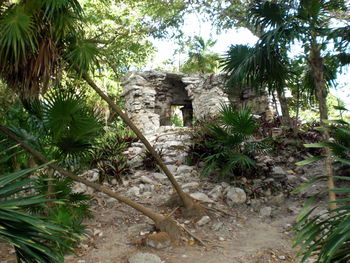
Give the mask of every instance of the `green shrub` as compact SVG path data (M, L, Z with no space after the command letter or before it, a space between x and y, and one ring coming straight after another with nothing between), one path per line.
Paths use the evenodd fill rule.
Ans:
M47 199L42 195L30 192L36 191L32 184L37 180L33 179L26 179L28 173L34 172L37 168L34 169L27 169L7 174L0 175L0 241L6 242L14 247L18 262L38 263L54 263L63 262L63 258L62 251L56 247L68 249L62 241L61 237L67 236L70 230L63 226L59 226L51 222L46 218L35 215L28 212L28 207L43 205L47 202L53 202Z
M127 157L124 152L131 144L137 140L133 134L129 130L125 129L117 129L106 132L103 136L101 136L98 140L92 151L90 163L92 168L97 168L100 172L100 180L101 182L106 179L115 178L120 182L123 176L129 173L130 169L127 163Z
M244 108L238 109L231 105L222 105L219 116L217 121L212 121L208 124L204 126L195 140L194 144L195 148L192 147L189 158L193 160L201 160L205 162L205 167L202 174L206 175L217 169L221 176L227 176L233 174L242 174L244 170L255 168L255 163L253 155L266 150L268 146L262 141L256 141L253 136L257 128L257 123L249 109Z
M39 193L43 196L48 193L48 184L52 188L55 198L60 201L51 206L43 205L30 207L32 211L47 217L52 222L69 230L69 233L59 238L64 245L59 247L62 253L68 252L67 247L70 248L74 247L80 240L86 229L86 226L82 223L86 219L92 218L92 214L89 208L89 201L91 200L90 196L83 193L73 193L72 188L74 183L71 179L58 176L49 177L46 173L41 173L35 186Z
M338 176L333 177L342 182L342 187L334 189L333 191L342 195L341 199L336 200L337 208L317 216L313 216L313 212L317 207L310 209L311 201L310 199L300 215L297 224L294 228L297 232L294 246L301 245L299 253L302 257L301 262L305 262L308 258L313 257L317 258L316 262L321 263L329 263L327 262L338 263L349 262L350 258L350 188L346 187L346 182L350 181L350 177ZM350 166L350 124L343 121L337 121L327 128L331 133L334 140L330 142L317 143L306 145L308 147L329 147L332 151L331 158L336 162L341 163L346 166ZM320 156L308 159L299 163L301 165L310 163L314 161L326 158L326 156ZM324 179L326 177L321 177L313 180L299 190L303 189L315 181Z

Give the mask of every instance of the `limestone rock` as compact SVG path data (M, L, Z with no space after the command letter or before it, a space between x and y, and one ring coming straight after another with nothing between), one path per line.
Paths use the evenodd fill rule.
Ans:
M134 186L128 190L128 194L130 195L139 196L140 194L140 188L136 186Z
M240 188L234 187L228 187L225 192L227 193L225 195L226 199L226 203L230 206L232 207L233 206L236 204L241 204L246 202L247 200L247 196L244 190Z
M146 184L149 184L154 185L157 183L148 177L143 175L143 176L140 177L140 181Z
M264 207L260 209L260 213L259 211L261 217L270 217L272 213L272 208L270 207Z
M282 167L278 166L275 166L274 168L273 166L272 173L273 178L281 180L279 179L285 179L285 178L287 175L285 171Z
M283 168L279 166L275 166L274 168L273 166L272 173L274 175L285 175L286 173Z
M180 174L187 174L192 172L193 171L193 167L186 165L182 165L177 168L177 173Z
M209 193L209 196L213 198L214 200L218 200L218 199L222 198L223 194L223 187L220 185L215 186Z
M165 232L161 232L157 233L148 235L145 241L145 244L148 246L152 248L159 249L163 249L170 246L171 244L171 240L169 235Z
M157 255L149 253L140 252L135 254L134 254L128 258L128 263L164 263Z
M190 194L191 197L199 201L205 202L208 203L213 203L213 199L212 201L206 194L199 192L194 193Z
M94 182L98 181L99 177L99 170L97 169L91 169L93 170L89 170L83 173L81 176L86 177L89 181Z
M197 182L192 182L184 184L182 186L183 189L188 188L194 188L194 189L199 187L199 183Z
M198 226L202 226L210 222L210 220L211 220L209 216L203 216L197 223Z

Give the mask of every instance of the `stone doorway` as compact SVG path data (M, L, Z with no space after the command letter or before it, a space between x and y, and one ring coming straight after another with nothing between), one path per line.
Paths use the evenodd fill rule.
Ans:
M156 87L156 100L155 113L159 115L160 126L169 126L173 125L172 120L177 117L182 120L182 126L192 127L193 118L193 112L192 101L189 96L187 90L185 89L186 85L182 81L177 78L168 77L164 80L163 85Z

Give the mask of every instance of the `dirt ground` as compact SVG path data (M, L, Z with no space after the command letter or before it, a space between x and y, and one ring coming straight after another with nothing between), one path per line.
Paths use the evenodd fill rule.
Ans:
M99 208L95 209L96 218L89 224L92 234L84 242L82 248L78 250L76 255L68 256L65 262L72 263L108 263L127 262L127 258L132 254L138 251L147 251L157 255L167 263L244 263L257 262L261 263L274 262L298 262L293 259L295 252L291 249L292 243L292 234L289 230L295 219L295 214L284 207L272 212L279 215L269 218L261 218L258 213L242 208L235 211L238 215L234 217L219 215L211 215L212 221L207 225L200 227L190 223L188 227L206 243L207 247L189 243L178 246L174 246L161 250L146 248L139 244L143 234L152 228L147 219L122 205L118 204L111 209L103 209Z
M207 205L211 207L209 215L210 221L201 227L193 221L183 219L179 210L176 210L173 216L177 221L202 240L206 246L201 245L193 240L187 235L182 245L175 245L162 249L153 249L143 245L143 241L148 234L155 230L151 220L129 207L98 193L93 193L92 207L94 218L86 223L88 229L84 239L74 253L65 257L65 263L127 263L130 256L135 253L145 251L157 255L166 263L266 263L280 262L297 263L296 250L292 248L294 234L292 228L306 198L291 195L276 203L242 204L232 207L228 207L223 200ZM154 204L161 204L169 196L171 186L164 184L155 189L152 196L148 198L136 198L137 201L154 211L164 214L172 213L173 208L162 206L158 207ZM0 244L0 263L15 263L13 248ZM126 187L113 186L115 191L125 194L130 189L130 185ZM261 210L264 206L271 208L271 214L263 216ZM196 189L202 191L206 182L199 181L201 186ZM316 166L313 170L319 173L322 169ZM228 211L230 215L219 212L221 210Z

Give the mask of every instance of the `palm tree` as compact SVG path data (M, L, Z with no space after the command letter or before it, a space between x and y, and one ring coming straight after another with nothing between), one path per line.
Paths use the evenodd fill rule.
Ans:
M301 42L305 50L304 60L312 73L312 78L319 107L321 124L323 125L328 118L328 112L326 102L327 92L327 88L324 67L324 56L323 51L329 42L330 38L328 36L331 32L330 26L331 12L338 9L345 9L345 5L343 1L318 0L298 1L293 0L289 1L257 1L249 11L250 21L258 28L263 30L256 48L265 47L267 52L264 61L269 61L275 57L270 54L275 53L283 54L290 49L292 44L297 41ZM328 186L330 189L334 188L331 160L327 158L326 163L328 178ZM335 201L335 196L334 192L330 192L329 195L330 200ZM330 135L325 130L323 134L327 141ZM329 149L325 148L326 154L329 155Z
M99 50L93 42L84 39L84 32L81 26L83 20L81 7L77 0L47 1L29 1L21 0L16 2L4 0L0 2L0 62L0 77L10 87L20 93L21 97L36 98L47 89L52 82L56 82L60 80L63 72L77 72L76 76L84 79L110 106L125 122L145 145L147 149L152 155L171 182L183 203L184 207L190 212L201 211L201 207L196 204L182 189L171 172L148 141L122 110L99 88L89 76L88 72L97 64Z
M283 123L290 127L291 123L288 104L285 95L284 89L290 76L289 62L286 56L286 52L275 48L259 41L253 48L246 45L232 45L226 55L222 62L223 69L226 73L227 81L226 86L228 94L229 93L249 87L254 89L259 92L267 87L269 93L272 94L276 92L281 105L283 119Z
M219 55L209 50L216 44L216 41L209 39L206 42L201 36L195 36L193 42L190 42L189 47L188 59L182 66L180 70L187 73L215 73L218 67Z

